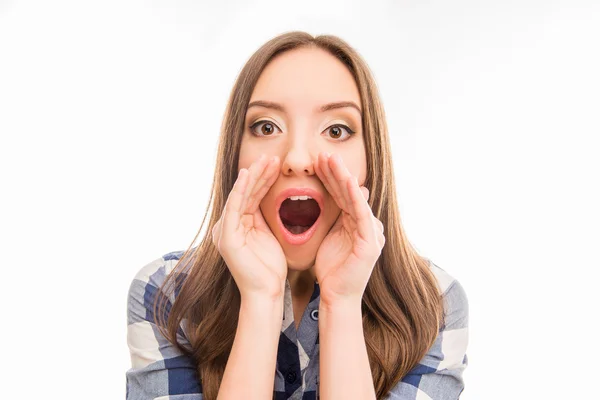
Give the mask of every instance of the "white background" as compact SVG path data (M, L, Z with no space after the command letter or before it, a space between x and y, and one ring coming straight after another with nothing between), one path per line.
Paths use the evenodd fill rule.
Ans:
M124 399L129 356L126 340L126 293L132 278L142 266L166 253L187 248L199 228L208 199L221 118L235 77L252 52L273 36L293 29L339 35L357 49L374 71L388 118L403 223L414 246L462 282L470 301L469 366L464 375L466 386L462 399L560 399L591 398L597 393L597 301L599 204L600 2L590 1L461 1L261 2L222 2L217 6L189 0L32 1L0 0L0 136L2 288L2 398Z

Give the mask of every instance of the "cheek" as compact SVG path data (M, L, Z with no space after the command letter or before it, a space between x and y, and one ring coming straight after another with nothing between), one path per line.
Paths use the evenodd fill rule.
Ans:
M359 185L363 185L366 179L366 174L367 169L366 162L366 158L363 157L359 163L358 162L359 167L357 168L356 175L358 179Z
M351 175L357 177L359 185L363 185L366 179L366 162L362 161L360 162L346 163L346 166L349 171Z
M276 222L278 212L277 214L275 203L275 196L273 190L274 184L267 192L260 201L259 205L262 212L264 218L272 222Z
M252 164L260 155L260 153L257 154L257 149L243 136L238 157L238 171L243 168L248 169Z
M359 185L362 185L366 179L366 156L364 147L361 145L353 145L339 153L341 156L345 166L351 175L357 177Z
M238 162L238 172L243 168L249 169L252 164L258 157L259 156L255 157L251 154L246 152L247 153L240 153L239 159Z

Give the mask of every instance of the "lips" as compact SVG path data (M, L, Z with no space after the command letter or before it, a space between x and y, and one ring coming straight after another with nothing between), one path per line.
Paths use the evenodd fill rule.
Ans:
M310 239L316 230L322 218L324 207L322 194L316 190L308 188L295 187L297 188L288 188L279 193L276 198L275 205L276 203L277 218L278 224L284 238L289 244L298 245L305 243ZM280 210L282 204L289 196L309 196L319 204L320 211L319 216L309 229L304 232L297 234L290 232L286 227L281 219Z

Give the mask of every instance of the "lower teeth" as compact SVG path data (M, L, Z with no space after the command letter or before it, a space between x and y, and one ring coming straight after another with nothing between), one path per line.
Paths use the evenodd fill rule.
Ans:
M291 225L285 224L284 225L288 231L289 231L293 234L300 234L306 231L311 227L309 226Z

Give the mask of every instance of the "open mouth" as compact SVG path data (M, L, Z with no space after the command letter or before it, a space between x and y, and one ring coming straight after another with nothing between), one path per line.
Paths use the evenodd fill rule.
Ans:
M318 220L321 210L318 203L313 198L302 199L297 196L295 200L288 198L283 201L279 210L279 214L282 224L288 232L294 235L299 235L309 230L315 223Z
M313 236L317 230L323 217L324 205L324 201L323 194L318 190L307 187L288 187L280 192L277 196L276 200L277 208L277 221L281 234L281 238L290 245L301 245L307 243Z

